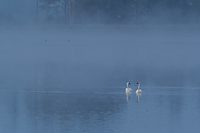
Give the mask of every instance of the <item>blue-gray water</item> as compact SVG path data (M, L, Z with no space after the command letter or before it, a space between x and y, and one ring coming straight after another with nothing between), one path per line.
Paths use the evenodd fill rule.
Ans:
M104 87L100 88L89 88L92 90L84 91L44 91L24 89L16 91L17 90L2 90L0 93L0 102L1 106L0 117L0 123L1 125L0 130L3 132L36 132L40 133L45 132L71 132L75 133L84 132L145 132L153 133L158 132L169 133L184 132L182 133L194 132L198 132L200 129L199 125L200 121L200 88L164 88L160 87L156 88L142 88L143 92L139 99L135 92L128 95L128 100L123 88L118 87ZM80 88L83 90L86 88Z
M94 32L57 32L47 31L41 32L9 31L1 32L0 41L0 132L32 132L36 133L51 132L109 132L147 132L151 133L160 132L164 133L189 132L198 132L200 129L200 87L200 74L199 70L200 64L199 59L200 55L199 48L200 39L196 31L184 32L176 32L171 31L157 33L153 32ZM125 93L126 82L131 82L131 88L135 91L137 88L136 83L140 80L143 93L139 97L133 92L127 96Z

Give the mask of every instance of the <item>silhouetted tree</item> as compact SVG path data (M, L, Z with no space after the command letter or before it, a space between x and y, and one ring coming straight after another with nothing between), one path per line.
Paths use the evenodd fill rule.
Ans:
M68 2L68 8L69 6L68 10L69 22L70 26L71 25L73 24L74 16L75 4L75 0L68 0L69 4Z
M43 10L46 10L46 20L48 23L49 15L49 11L53 6L55 4L60 2L60 0L40 0L40 4L41 3L39 7Z
M171 16L171 20L185 21L183 19L186 15L191 13L200 14L200 0L42 0L37 0L37 8L38 6L38 1L39 1L40 9L46 10L46 21L49 17L49 11L54 8L56 12L58 18L63 16L64 23L72 24L76 23L83 24L90 24L105 23L110 24L133 23L138 24L145 21L144 17L145 18L151 17L151 15L159 15L159 13L156 14L155 9L158 8L161 13L166 11L170 11L168 16ZM36 11L36 19L38 15L38 8ZM179 14L174 13L178 10Z
M36 0L36 24L38 21L38 0Z

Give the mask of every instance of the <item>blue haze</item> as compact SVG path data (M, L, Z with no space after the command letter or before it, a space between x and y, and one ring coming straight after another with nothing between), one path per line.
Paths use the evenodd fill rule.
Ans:
M70 32L50 30L6 30L1 32L0 41L0 60L1 64L0 69L0 130L3 132L35 132L39 133L46 132L114 132L167 132L195 132L199 131L200 114L199 97L199 59L200 55L199 50L199 35L197 31L186 28L182 31L171 29L159 29L147 27L139 31L107 30L83 30ZM143 94L139 97L133 92L127 96L124 91L125 90L127 81L131 82L131 88L135 91L137 87L135 82L140 81Z

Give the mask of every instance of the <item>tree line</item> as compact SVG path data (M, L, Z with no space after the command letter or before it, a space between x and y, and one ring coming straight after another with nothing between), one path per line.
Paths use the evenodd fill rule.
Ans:
M60 24L70 24L68 25L77 24L136 24L153 22L168 23L166 22L175 23L188 23L192 21L197 23L199 22L200 8L200 0L36 0L36 19L38 19L38 15L42 12L46 14L43 20L48 23L52 22Z

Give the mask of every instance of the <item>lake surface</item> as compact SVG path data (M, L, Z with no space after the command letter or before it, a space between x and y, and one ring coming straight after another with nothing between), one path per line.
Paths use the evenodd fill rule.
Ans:
M3 132L14 132L18 133L25 132L36 132L40 133L45 132L78 132L126 132L124 133L133 132L148 132L153 133L157 132L170 133L181 132L185 133L190 132L198 132L200 129L199 125L200 121L200 88L192 88L146 87L142 88L143 92L139 97L133 92L127 95L124 91L125 87L103 87L99 88L92 88L88 89L82 88L82 91L76 91L76 87L73 91L42 91L40 90L27 88L18 90L0 90L0 123L1 125L0 130Z
M174 31L173 29L160 32L156 32L153 28L152 31L138 31L134 32L106 31L93 32L83 31L79 32L39 31L25 32L27 31L4 31L0 37L0 131L4 132L13 133L31 132L37 133L72 132L70 133L91 132L108 133L112 132L127 133L131 132L152 133L181 133L196 132L200 131L200 81L199 61L200 55L200 38L196 31ZM143 92L139 97L135 93L138 81L141 82L141 88ZM125 91L127 81L131 83L131 88L135 91L127 95Z

